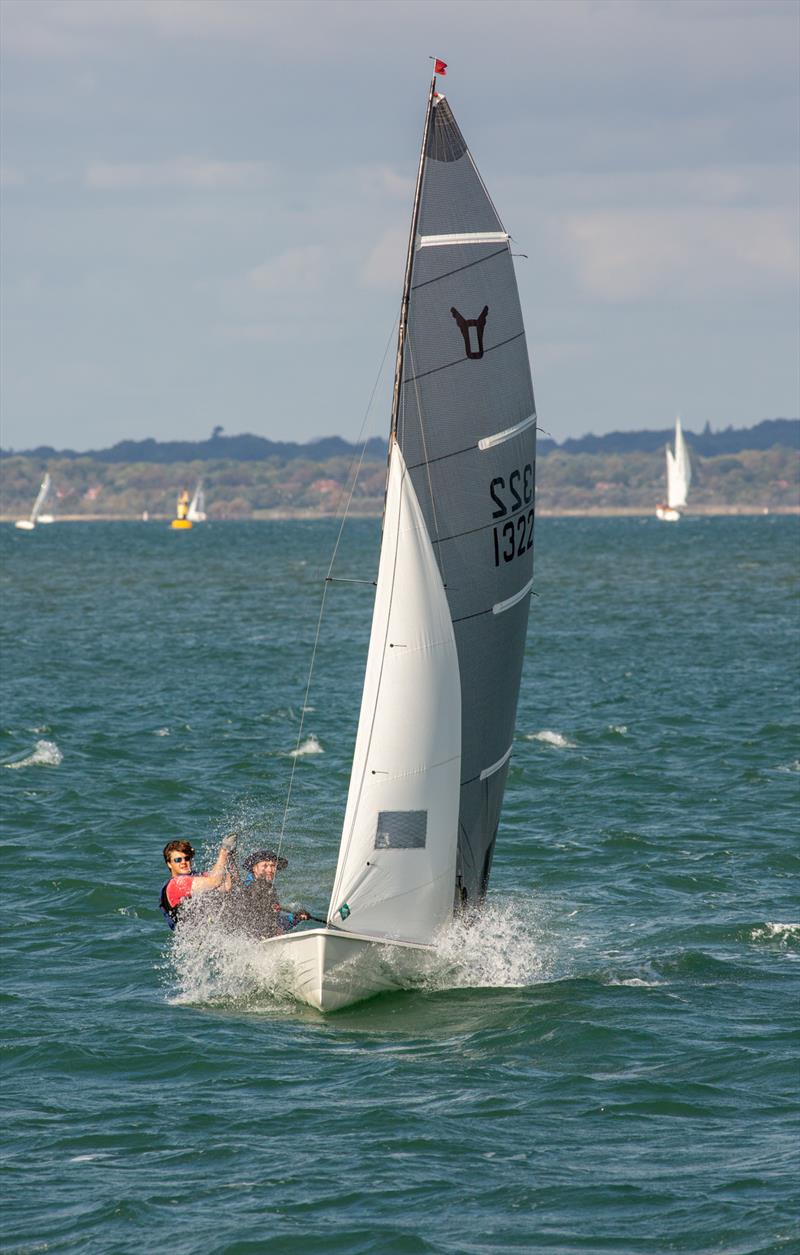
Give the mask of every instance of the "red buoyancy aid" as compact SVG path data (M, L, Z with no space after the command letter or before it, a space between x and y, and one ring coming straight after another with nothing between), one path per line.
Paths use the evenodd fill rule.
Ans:
M191 893L186 893L172 906L167 895L167 889L173 881L185 878L192 879L194 873L183 873L177 877L171 877L163 885L160 893L159 906L166 919L169 927L174 930L178 920L178 911L182 903L191 897Z

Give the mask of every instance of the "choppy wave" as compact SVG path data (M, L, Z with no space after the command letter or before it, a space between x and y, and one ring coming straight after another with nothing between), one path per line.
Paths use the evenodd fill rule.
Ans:
M18 769L33 766L59 766L63 760L63 754L55 742L43 739L37 741L33 753L21 760L14 762L8 762L3 765L11 769Z
M777 941L784 945L800 943L800 923L767 922L752 929L750 939L754 941Z
M658 979L655 975L630 976L626 977L619 974L612 974L610 973L603 976L602 983L609 986L614 986L640 988L658 988L668 983L662 979Z
M300 757L325 753L318 739L312 734L299 746L290 752L291 757Z
M544 743L557 748L577 748L576 743L571 741L561 733L550 730L543 730L537 733L526 734L525 739Z

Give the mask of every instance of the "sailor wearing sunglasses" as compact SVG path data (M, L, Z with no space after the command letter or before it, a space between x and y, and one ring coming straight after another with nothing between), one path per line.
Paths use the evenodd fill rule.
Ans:
M159 903L170 927L174 929L177 923L179 907L193 896L213 890L228 891L231 886L229 863L236 849L237 835L234 831L223 838L219 854L213 867L209 872L196 874L191 870L195 851L189 842L181 840L170 841L164 848L163 855L171 876L162 887Z

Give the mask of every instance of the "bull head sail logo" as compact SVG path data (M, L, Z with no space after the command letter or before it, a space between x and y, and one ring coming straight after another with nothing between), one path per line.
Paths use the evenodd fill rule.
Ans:
M456 321L463 336L467 358L473 360L481 359L484 353L483 342L483 334L489 310L488 304L483 309L477 319L465 319L455 307L451 307L450 313Z

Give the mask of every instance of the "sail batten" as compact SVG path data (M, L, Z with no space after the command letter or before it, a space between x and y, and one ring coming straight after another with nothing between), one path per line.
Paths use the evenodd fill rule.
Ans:
M497 241L508 242L509 238L508 234L503 231L487 232L468 232L423 236L419 237L418 247L441 247L462 244L481 244L499 242Z

